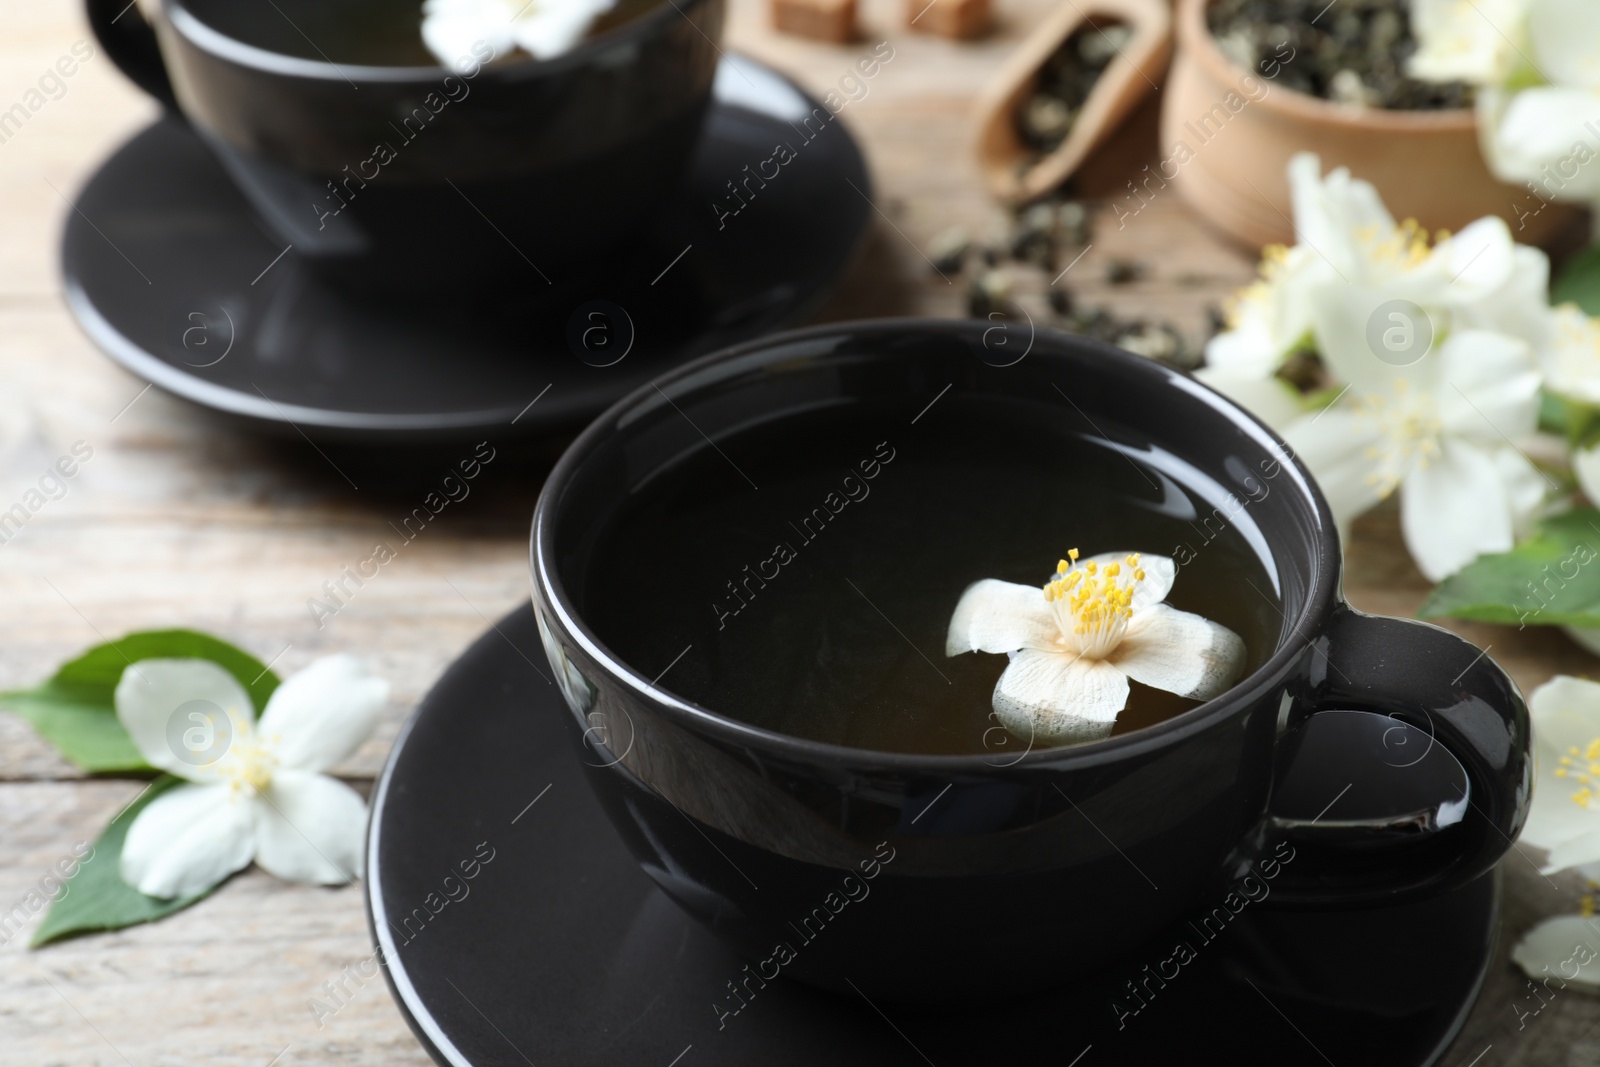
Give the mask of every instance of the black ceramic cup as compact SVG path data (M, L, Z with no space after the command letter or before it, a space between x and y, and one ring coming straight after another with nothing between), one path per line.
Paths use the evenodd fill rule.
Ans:
M644 868L675 901L727 938L750 961L712 1008L732 1013L778 974L875 999L936 1000L1005 996L1058 983L1104 964L1188 915L1200 931L1242 907L1336 907L1397 903L1460 886L1490 870L1522 827L1530 794L1529 725L1517 687L1483 652L1448 631L1422 622L1361 614L1342 599L1340 540L1324 499L1303 465L1255 418L1193 379L1156 363L1064 334L969 322L889 320L833 325L770 337L687 365L616 404L577 439L548 478L532 528L533 598L547 652L572 712L571 731L590 783ZM1195 522L1238 524L1279 589L1283 620L1275 651L1222 696L1152 726L1077 747L1035 748L1017 757L908 755L862 750L777 734L681 698L608 650L586 622L586 577L595 541L627 496L686 453L712 447L736 449L742 428L847 406L869 413L910 447L913 418L945 390L1033 406L1156 473L1181 462L1217 510ZM1318 745L1353 722L1378 723L1362 743ZM1283 769L1292 756L1311 765L1292 798ZM1459 777L1423 778L1421 768L1443 759Z
M696 144L710 99L725 0L672 0L551 60L504 60L484 43L452 67L354 65L322 57L319 46L271 4L228 0L160 0L152 26L122 0L87 0L90 24L109 55L130 78L191 124L219 157L272 233L332 279L355 287L422 294L485 284L532 291L558 284L625 241L669 194ZM364 0L326 0L325 22Z

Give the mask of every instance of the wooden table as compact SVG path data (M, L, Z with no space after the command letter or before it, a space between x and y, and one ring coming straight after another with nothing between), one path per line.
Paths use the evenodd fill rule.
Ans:
M0 150L0 500L9 505L78 439L95 449L65 498L52 502L0 551L0 689L31 684L88 644L135 629L186 625L218 633L291 672L318 655L346 649L368 656L395 687L379 733L338 771L361 788L371 783L403 718L451 660L495 618L526 600L526 533L536 480L489 468L470 498L447 513L321 630L305 606L323 582L366 555L389 521L416 502L349 488L305 448L245 440L111 366L78 331L63 306L55 251L70 197L112 148L157 112L98 52ZM252 869L191 910L157 924L26 951L19 936L0 949L0 1062L8 1064L269 1064L427 1064L378 979L355 992L348 1006L320 1028L308 1001L370 950L359 889L286 886ZM732 0L728 42L784 69L818 92L835 84L878 40L891 40L897 55L841 117L868 149L881 212L867 245L822 317L964 313L964 287L933 275L920 252L940 230L959 222L981 235L1003 221L981 192L970 150L972 97L1026 29L1052 5L1046 0L1002 0L998 35L965 46L906 33L901 0L862 0L864 40L836 47L775 36L759 0ZM1121 229L1105 224L1072 275L1080 301L1171 319L1196 340L1204 336L1206 308L1252 277L1252 259L1221 244L1169 194ZM10 907L77 841L91 838L142 786L134 780L84 777L17 719L0 714L0 907ZM1448 1064L1547 1065L1600 1063L1600 1001L1567 992L1520 1030L1512 1003L1523 981L1504 960L1505 944L1545 914L1573 910L1582 887L1571 875L1546 881L1520 850L1504 861L1507 895L1501 960ZM0 45L0 107L9 107L88 29L74 0L9 4ZM1360 608L1403 615L1415 612L1428 587L1401 550L1393 508L1358 523L1347 592ZM1555 633L1466 626L1461 632L1493 652L1527 690L1555 673L1591 671L1594 661ZM1121 256L1149 264L1149 278L1115 289L1104 282L1106 262ZM1023 299L1038 299L1038 278L1023 287Z

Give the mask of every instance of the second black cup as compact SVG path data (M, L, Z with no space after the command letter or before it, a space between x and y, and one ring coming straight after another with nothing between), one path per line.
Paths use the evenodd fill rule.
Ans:
M107 52L130 78L190 122L221 160L273 234L340 284L418 294L485 285L532 291L567 281L636 233L673 187L695 147L710 100L725 0L671 0L550 60L508 59L481 42L451 66L384 66L340 61L276 5L212 0L159 0L150 24L121 0L88 0L89 21ZM334 26L371 17L372 0L324 0L317 25ZM381 4L386 17L421 20L421 3Z

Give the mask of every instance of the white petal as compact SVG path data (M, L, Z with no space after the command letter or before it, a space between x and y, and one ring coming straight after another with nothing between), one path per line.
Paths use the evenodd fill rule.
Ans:
M1454 328L1486 329L1520 338L1536 350L1541 349L1550 335L1550 311L1548 304L1550 265L1548 256L1539 249L1517 244L1512 250L1512 266L1504 284L1496 290L1465 304L1457 303L1453 308Z
M254 712L248 692L230 673L214 662L198 659L145 659L129 666L122 674L113 697L118 718L147 762L155 767L191 781L218 781L221 776L219 761L232 740L249 733Z
M1491 452L1458 438L1440 438L1440 455L1427 465L1414 467L1401 483L1401 517L1404 540L1419 569L1431 581L1440 581L1482 554L1509 551L1513 546L1513 518L1507 494Z
M507 0L424 0L421 36L426 47L443 65L455 70L469 70L476 61L473 51L475 45L486 44L492 48L492 55L498 57L508 53L516 46L512 36L512 21L520 5Z
M1546 478L1528 458L1515 449L1505 446L1491 451L1511 515L1514 540L1520 541L1532 535L1536 520L1541 513L1550 485Z
M1169 594L1176 579L1177 567L1173 558L1159 555L1140 553L1140 567L1145 573L1145 579L1135 584L1130 606L1134 612L1161 603ZM1114 563L1120 564L1125 573L1128 569L1125 561L1130 551L1118 551L1099 554L1085 558L1083 562L1091 560L1101 567Z
M1359 418L1339 404L1315 415L1303 417L1285 431L1286 438L1297 455L1310 469L1327 499L1336 521L1343 527L1383 499L1374 473L1374 462L1366 456L1367 450L1378 443L1378 435L1371 422Z
M1548 918L1532 930L1512 949L1511 960L1530 977L1543 983L1549 993L1556 994L1569 982L1576 986L1600 989L1600 922L1577 914ZM1520 997L1527 1013L1536 1010L1533 992Z
M1297 240L1310 248L1326 261L1335 274L1354 282L1365 278L1367 259L1357 235L1366 233L1387 234L1395 228L1393 218L1370 183L1353 178L1347 168L1339 168L1322 177L1320 158L1303 151L1291 159L1288 168Z
M1528 700L1534 742L1535 788L1527 822L1520 839L1534 846L1547 850L1600 829L1600 799L1594 808L1573 798L1583 784L1571 775L1587 772L1585 757L1591 743L1600 737L1600 684L1568 676L1557 676L1534 690ZM1568 756L1574 763L1561 764L1562 756Z
M1552 771L1559 766L1559 753L1545 750L1536 757L1536 775L1534 793L1526 824L1519 839L1537 848L1551 850L1568 841L1575 840L1600 829L1600 809L1592 809L1573 799L1580 786L1571 777L1557 778Z
M1452 333L1437 352L1437 370L1444 384L1436 391L1440 417L1446 432L1465 436L1487 445L1499 445L1535 432L1538 420L1540 375L1534 367L1528 346L1520 339L1488 331L1466 330Z
M1027 650L1016 653L997 683L992 698L993 709L1002 724L1020 739L1047 745L1097 740L1109 735L1121 710L1126 706L1129 693L1128 679L1120 670L1103 661L1088 660L1070 653L1056 653Z
M320 659L285 680L273 693L256 729L263 744L271 749L283 766L315 771L329 768L349 755L370 735L389 694L388 682L367 672L365 665L354 657L341 654Z
M1527 31L1539 72L1556 84L1600 88L1600 6L1590 0L1533 0L1527 11Z
M1459 80L1481 85L1500 81L1506 74L1510 59L1516 54L1510 42L1519 36L1525 0L1411 0L1411 22L1419 47L1407 62L1407 72L1414 78L1445 82Z
M1572 154L1575 144L1591 142L1585 124L1600 119L1600 96L1590 90L1550 86L1524 89L1510 98L1502 115L1499 141L1507 150L1523 157L1553 162Z
M255 847L250 801L223 785L179 785L158 796L136 816L127 833L120 862L122 879L147 895L162 898L185 896L205 890L250 863Z
M1061 636L1059 627L1040 586L1030 586L985 578L967 587L957 605L948 628L945 655L952 656L971 651L1007 653L1022 649L1052 649L1057 647Z
M1552 392L1592 405L1600 406L1600 325L1575 305L1567 304L1550 310L1544 321L1545 329L1540 348L1540 361L1547 378L1547 386Z
M1591 89L1533 87L1510 94L1485 91L1479 97L1480 143L1492 171L1504 181L1515 183L1535 182L1543 197L1566 201L1590 201L1600 194L1600 175L1593 161L1596 137L1590 126L1600 127L1600 94Z
M1245 659L1245 647L1238 634L1197 614L1181 611L1161 603L1134 613L1122 642L1107 660L1137 682L1191 699L1208 700L1220 695L1239 678Z
M361 875L362 847L367 815L364 802L352 788L330 777L302 770L278 770L255 806L258 865L280 879L319 884L341 884Z
M1401 379L1414 388L1433 371L1427 355L1436 346L1445 326L1428 307L1431 294L1415 290L1407 294L1398 293L1398 286L1369 286L1334 283L1319 288L1314 295L1312 309L1317 346L1324 362L1337 380L1349 383L1354 394L1389 395Z
M1264 288L1245 290L1235 314L1237 325L1210 338L1205 347L1206 368L1216 371L1234 372L1247 378L1256 379L1271 376L1283 362L1283 353L1274 342L1270 327L1268 300L1270 291Z
M1548 875L1576 866L1600 862L1600 827L1589 833L1566 839L1550 849L1545 866L1541 869L1541 873Z
M1338 278L1338 274L1330 262L1318 251L1308 246L1298 245L1287 250L1274 275L1270 303L1272 336L1283 354L1309 339L1312 330L1311 297L1318 287Z
M1499 216L1489 216L1473 222L1438 247L1435 253L1441 260L1440 267L1446 277L1447 297L1453 303L1468 304L1482 299L1504 286L1510 278L1514 262L1514 244L1508 225Z

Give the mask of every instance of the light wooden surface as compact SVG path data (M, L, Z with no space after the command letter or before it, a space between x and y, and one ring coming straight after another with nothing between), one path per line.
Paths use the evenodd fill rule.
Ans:
M156 110L97 53L0 151L0 508L10 506L75 440L95 450L65 498L48 504L0 554L0 689L33 683L87 644L131 630L183 624L219 633L290 672L322 653L347 649L367 656L395 685L381 731L340 772L365 789L407 711L472 638L526 597L526 525L537 486L510 468L489 466L466 503L451 508L319 631L305 604L323 582L360 559L416 501L352 490L306 449L240 439L111 366L77 331L62 305L55 246L71 195L112 148L152 118ZM427 1064L378 978L363 985L343 1010L319 1028L308 1000L370 951L358 887L327 890L282 885L252 870L195 908L158 924L25 952L22 936L0 948L0 1063L26 1065L269 1064ZM842 119L867 147L884 216L823 318L899 313L962 314L963 288L932 275L919 251L941 229L960 222L980 235L1001 221L982 193L970 149L969 103L1011 46L1051 5L1043 0L1000 0L998 35L962 46L905 32L902 0L862 0L863 41L838 47L775 37L759 0L733 0L728 41L825 91L881 39L897 53ZM1080 301L1167 318L1198 339L1208 306L1251 277L1251 259L1220 244L1168 194L1122 228L1102 224L1091 252L1072 271ZM141 787L131 780L86 780L12 716L0 715L0 909L16 903L75 842L93 835ZM1502 960L1448 1064L1600 1064L1600 1000L1567 992L1519 1030L1513 1003L1522 981ZM10 106L88 29L74 0L8 4L0 47L0 110ZM1411 614L1427 589L1401 550L1392 510L1358 524L1347 591L1360 608ZM1559 671L1591 671L1595 661L1552 633L1464 627L1528 688ZM1542 879L1525 854L1508 857L1505 933L1514 938L1543 914L1574 909L1580 886L1573 878ZM1116 256L1149 264L1150 278L1115 290L1103 282L1105 263ZM1037 298L1037 277L1022 292Z

